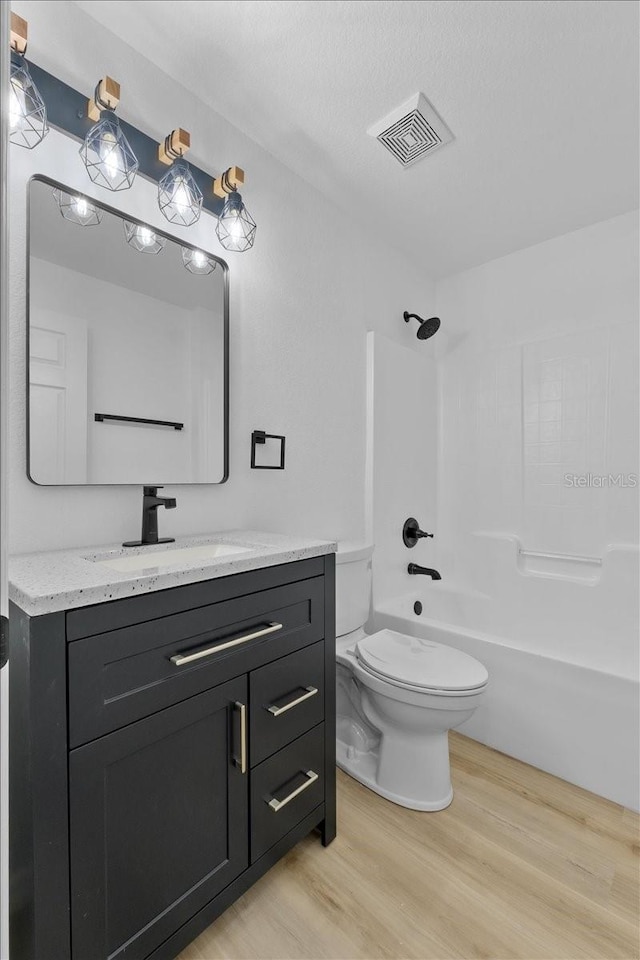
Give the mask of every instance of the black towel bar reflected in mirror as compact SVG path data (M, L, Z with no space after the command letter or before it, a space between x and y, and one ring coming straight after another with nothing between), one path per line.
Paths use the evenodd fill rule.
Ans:
M185 425L181 422L169 421L163 420L144 418L126 416L95 413L95 422L102 422L106 420L112 421L129 422L150 425L170 427L176 430L182 430Z

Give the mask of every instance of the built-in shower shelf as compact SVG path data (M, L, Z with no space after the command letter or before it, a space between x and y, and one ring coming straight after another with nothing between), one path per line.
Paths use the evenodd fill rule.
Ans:
M595 582L600 578L603 564L602 558L590 556L526 550L519 546L518 553L518 568L522 573L540 576L556 577L562 579L568 579L586 582Z
M526 576L538 577L587 584L593 584L599 582L602 576L605 563L604 557L583 554L527 549L517 535L509 533L500 533L492 531L480 530L473 535L483 540L497 562L506 574L514 559L519 573ZM612 547L604 551L607 557Z

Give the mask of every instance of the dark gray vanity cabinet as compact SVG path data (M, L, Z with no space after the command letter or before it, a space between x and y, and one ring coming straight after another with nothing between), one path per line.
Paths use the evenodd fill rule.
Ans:
M325 845L335 837L335 678L334 557L329 555L64 612L30 618L15 606L11 612L10 884L12 960L105 960L111 958L170 960L307 832L318 826Z
M131 941L134 956L146 956L238 876L248 866L247 797L245 778L231 760L229 714L235 701L246 701L246 678L237 678L71 751L69 769L71 908L73 957L95 957L97 944L104 944L104 956L111 956Z

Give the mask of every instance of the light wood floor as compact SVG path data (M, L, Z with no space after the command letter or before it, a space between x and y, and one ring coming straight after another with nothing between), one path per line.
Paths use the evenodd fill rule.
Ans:
M181 954L180 960L300 960L304 958L380 958L430 960L485 958L565 960L583 958L636 960L639 955L639 817L629 811L454 733L450 739L455 797L449 809L438 813L416 813L387 802L338 771L338 838L325 850L314 834L303 841Z

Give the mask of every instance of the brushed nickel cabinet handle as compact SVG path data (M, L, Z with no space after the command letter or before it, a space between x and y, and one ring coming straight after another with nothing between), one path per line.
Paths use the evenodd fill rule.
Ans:
M305 772L307 780L300 786L294 790L286 797L280 801L275 798L265 801L274 812L278 812L280 810L296 797L309 788L312 784L318 780L318 774L311 770Z
M234 707L239 715L239 732L240 748L239 755L233 755L233 763L239 768L241 773L245 774L247 770L247 738L246 719L247 709L246 705L240 702L235 702Z
M283 706L279 707L271 705L267 708L268 712L272 714L272 716L276 717L281 715L294 707L318 694L318 689L312 686L309 686L305 688L306 692L302 695L290 701Z
M256 631L227 640L202 650L196 650L195 652L175 655L170 658L171 662L176 666L181 666L211 655L218 652L283 629L283 623L271 622L268 625Z

